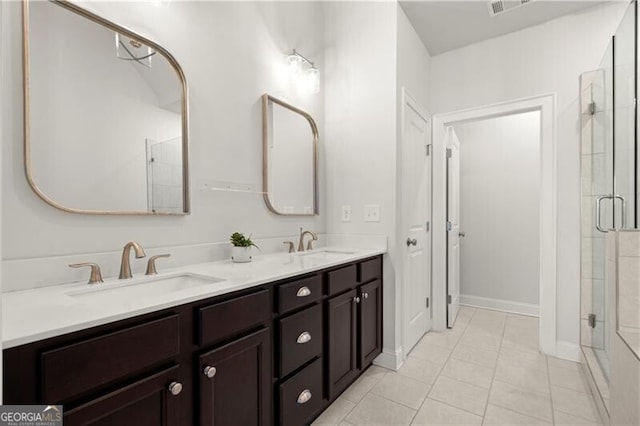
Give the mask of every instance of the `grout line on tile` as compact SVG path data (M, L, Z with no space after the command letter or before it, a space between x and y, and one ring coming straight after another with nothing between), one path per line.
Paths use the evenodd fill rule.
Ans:
M502 329L500 344L498 348L498 356L494 365L492 377L487 396L487 399L482 417L483 421L483 425L486 416L487 408L489 404L490 397L493 386L498 365L498 362L502 348L506 326L507 321L505 319Z
M392 400L382 395L375 393L372 392L373 388L366 394L365 393L365 397L370 394L388 401L402 406L410 409L417 412L419 410L417 409L409 406L397 401ZM431 389L431 386L428 391L427 394L421 403L420 408L424 402L428 397L428 393L429 393Z
M550 371L549 366L549 356L545 355L545 362L547 374L548 385L551 408L552 424L554 425L556 424L555 417L555 411L552 392L551 387Z
M484 418L483 416L476 413L470 411L466 409L449 404L449 403L427 397L424 402L423 401L423 405L426 400L430 400L447 406L473 415L476 416Z
M588 422L596 423L601 425L602 424L602 419L600 418L594 421L593 419L588 419L580 415L573 413L569 413L563 410L559 409L554 409L554 410L570 416L576 417Z

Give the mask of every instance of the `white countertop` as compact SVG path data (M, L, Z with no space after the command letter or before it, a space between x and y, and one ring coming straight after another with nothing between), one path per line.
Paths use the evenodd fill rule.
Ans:
M106 279L102 284L90 285L84 283L75 283L4 293L2 297L2 329L3 348L5 349L97 326L147 313L284 279L331 267L385 253L384 249L353 249L341 247L325 248L299 254L271 254L254 256L253 261L248 263L234 263L230 260L197 264L173 269L150 277L135 277L131 280ZM101 290L122 286L126 283L132 285L158 279L177 276L182 274L191 274L201 277L209 277L223 280L218 282L156 294L152 291L143 299L132 299L120 294L114 289L109 291L109 296L102 301L99 294ZM86 302L73 294L92 292L95 288L95 296ZM330 254L323 258L323 252L334 250L341 253Z

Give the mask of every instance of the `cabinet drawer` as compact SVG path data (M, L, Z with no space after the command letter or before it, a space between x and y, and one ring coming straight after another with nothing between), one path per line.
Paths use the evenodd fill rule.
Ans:
M278 310L280 314L302 306L312 303L321 299L321 290L322 282L319 275L306 278L278 286Z
M322 350L322 309L321 305L317 305L301 312L290 316L279 321L280 353L280 377L285 376L306 362L321 354Z
M381 258L377 256L377 258L359 263L358 266L358 283L364 283L372 280L381 278Z
M270 319L271 313L271 303L270 290L266 289L258 292L205 307L199 309L199 344L203 345L216 342L228 337L236 335Z
M173 315L168 317L150 322L42 353L41 360L43 375L42 400L54 403L66 401L75 396L115 380L143 370L178 355L180 351L179 326L179 315Z
M315 414L316 415L322 407L322 360L318 359L294 376L281 385L279 394L280 414L280 425L285 426L296 426L308 424Z
M336 270L327 273L328 281L328 294L333 295L349 289L355 287L357 283L356 269L356 265L351 265L346 267Z
M154 426L160 425L173 426L180 426L180 411L182 392L173 395L169 390L169 386L173 383L179 383L180 376L179 367L175 366L91 401L64 413L64 426L87 425L121 425Z

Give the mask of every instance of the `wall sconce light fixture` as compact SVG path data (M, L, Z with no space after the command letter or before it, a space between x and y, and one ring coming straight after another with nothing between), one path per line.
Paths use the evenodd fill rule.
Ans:
M286 59L288 67L290 73L299 75L305 79L304 82L305 85L311 93L318 93L320 88L320 71L315 67L314 63L294 49L292 53L288 55ZM310 66L306 70L303 77L302 74L303 64Z

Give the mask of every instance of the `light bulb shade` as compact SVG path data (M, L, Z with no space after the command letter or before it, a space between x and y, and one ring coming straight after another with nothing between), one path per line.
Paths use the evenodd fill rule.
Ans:
M303 62L302 58L298 55L294 53L295 54L288 55L286 59L287 64L289 71L290 72L295 74L299 73L302 67L302 62Z
M307 80L307 84L310 92L315 94L319 92L320 88L320 73L318 69L314 67L312 67L307 70L307 74L306 76Z

